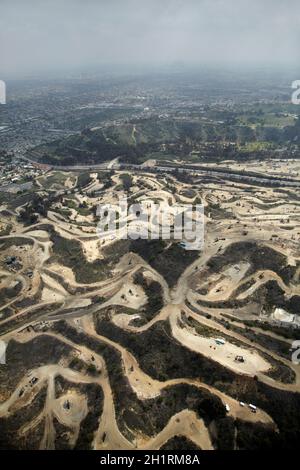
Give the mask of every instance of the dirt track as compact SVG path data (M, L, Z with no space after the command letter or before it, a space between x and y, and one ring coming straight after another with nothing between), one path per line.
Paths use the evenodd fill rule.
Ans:
M156 449L177 434L186 436L203 449L213 449L209 431L202 420L190 410L186 409L173 416L161 432L151 438L138 434L131 443L120 431L116 421L114 400L104 359L90 349L47 331L47 322L66 320L79 331L116 349L121 355L124 373L132 390L141 401L159 396L164 388L176 384L187 383L206 389L230 406L230 416L254 423L260 422L272 424L274 420L261 408L255 413L218 389L196 380L186 379L182 370L182 378L161 382L152 378L141 369L135 357L118 343L96 333L92 315L117 306L121 309L108 320L119 327L136 334L147 331L158 321L169 322L173 339L184 347L213 360L241 376L257 377L263 382L279 390L300 391L300 368L281 356L240 334L228 330L215 320L221 318L222 313L241 319L248 307L237 310L208 307L200 302L224 302L235 298L235 291L240 290L235 300L243 301L251 298L259 288L272 280L283 290L287 299L300 294L299 277L299 211L290 208L283 194L278 198L275 190L268 190L265 194L249 195L246 185L235 188L220 188L214 183L199 189L198 193L208 210L206 216L205 250L180 275L174 287L170 288L163 276L141 257L133 253L126 253L114 267L109 278L88 284L78 283L73 270L55 259L51 259L52 247L47 230L39 228L38 224L26 228L15 222L13 234L2 238L3 242L21 236L24 243L33 243L29 248L15 247L23 267L17 273L10 271L2 264L1 283L3 287L14 286L16 281L21 282L21 290L17 297L6 301L1 307L0 313L9 307L15 308L14 314L0 318L1 338L8 342L12 339L25 342L44 334L52 335L72 348L83 362L89 364L92 355L102 374L96 378L70 369L67 365L55 364L39 367L23 378L8 400L0 404L0 416L10 416L15 410L29 405L43 385L47 383L47 396L42 413L20 430L24 435L45 419L45 427L40 447L51 449L55 446L54 418L72 430L70 444L75 445L81 424L88 412L86 396L70 391L58 399L55 394L55 377L59 375L74 383L96 383L101 386L104 396L103 412L93 439L93 449L128 449L135 448ZM216 255L221 256L233 243L254 242L266 245L286 258L286 267L295 266L295 271L289 283L272 269L259 269L249 275L250 263L241 257L238 263L228 263L214 275L206 276L207 265ZM104 256L94 228L88 226L92 219L74 214L73 208L71 219L67 220L51 209L41 223L50 225L65 240L80 241L86 263L90 263ZM163 306L142 326L135 326L131 321L140 318L140 310L146 306L148 299L145 289L134 282L134 275L143 268L148 282L153 280L161 285ZM156 199L163 205L176 202L176 197L163 183L150 176L143 178L152 190L141 189L134 193L139 200ZM295 383L284 383L266 376L270 365L263 352L296 373ZM183 311L201 325L217 330L219 338L226 335L226 345L217 345L214 337L201 336L195 329L179 323ZM215 219L208 209L219 202L227 212L225 217ZM113 201L115 187L120 184L119 173L113 177L113 186L103 197L102 202ZM37 299L33 305L18 307L17 302L35 295ZM271 331L265 331L265 335L290 345L290 341ZM190 186L172 179L178 193ZM289 229L277 226L288 209L291 221L279 223ZM34 375L38 378L37 385L28 388L28 379ZM84 196L84 200L91 206L100 199ZM245 363L235 362L235 356L243 356ZM26 331L26 327L37 328L41 325L46 329ZM72 407L67 411L63 406L67 400ZM274 198L274 203L265 203L264 198ZM21 388L28 390L20 399L19 394ZM93 300L97 296L103 298L98 304ZM188 198L180 196L181 202L188 202ZM26 274L29 270L33 272L32 278ZM232 191L236 191L236 198L232 198ZM277 238L271 237L277 229ZM212 316L207 319L202 312ZM8 249L4 256L12 254ZM71 180L66 185L71 189ZM114 240L107 243L114 246ZM31 316L40 310L36 317ZM261 332L257 327L253 331ZM82 197L76 194L81 202Z

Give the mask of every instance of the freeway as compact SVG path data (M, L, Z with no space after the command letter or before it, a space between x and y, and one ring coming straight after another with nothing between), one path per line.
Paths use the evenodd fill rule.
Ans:
M165 163L164 166L157 165L150 168L146 168L136 164L118 163L113 164L109 161L104 163L92 165L57 166L49 165L49 169L60 171L100 171L123 170L127 170L139 172L164 173L166 172L171 173L177 171L181 173L190 173L194 176L204 176L224 178L228 180L243 182L250 184L268 186L277 186L300 187L300 180L286 177L278 177L252 172L232 170L218 166L214 167L210 167L185 164L186 165L181 165L169 163ZM37 164L37 162L24 156L19 156L19 157L33 164Z

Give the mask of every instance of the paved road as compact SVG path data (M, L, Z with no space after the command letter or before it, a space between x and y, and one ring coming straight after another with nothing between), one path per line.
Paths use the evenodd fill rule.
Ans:
M300 181L291 178L283 177L282 178L252 173L239 172L235 170L229 170L218 166L212 167L186 165L182 166L176 165L155 166L148 169L140 165L121 163L123 164L108 162L105 163L92 165L57 166L49 165L53 170L66 171L90 171L95 170L110 171L113 169L127 170L139 172L143 172L150 171L155 173L166 172L172 173L176 170L182 173L193 173L194 176L212 176L250 184L268 186L277 186L300 187ZM24 156L19 157L31 163L35 164L38 163Z

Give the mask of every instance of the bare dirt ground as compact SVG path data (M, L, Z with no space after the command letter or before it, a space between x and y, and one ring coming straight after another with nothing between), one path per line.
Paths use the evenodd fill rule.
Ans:
M299 277L300 269L300 205L297 197L291 199L292 188L257 188L244 184L225 183L219 186L216 182L198 184L196 176L190 183L179 182L176 178L155 177L146 173L141 182L136 175L128 195L143 201L158 200L163 208L179 201L186 204L197 197L205 205L205 249L179 271L178 265L187 256L184 250L174 264L167 260L158 266L160 252L151 255L122 252L108 274L97 281L97 262L105 259L105 249L119 250L118 239L110 239L100 242L96 234L96 221L91 214L81 215L72 207L69 217L63 216L53 207L35 225L24 227L11 215L13 226L11 235L0 237L0 287L1 291L0 320L0 338L9 347L14 341L24 345L44 335L60 341L71 349L79 370L72 368L68 357L29 369L0 404L0 418L11 418L16 411L31 405L44 384L48 388L43 410L19 429L18 434L25 436L44 422L39 448L54 449L56 436L54 418L68 429L68 441L71 448L75 447L83 423L89 412L87 395L71 388L57 398L54 378L60 375L73 384L98 384L103 392L103 408L92 434L90 446L95 449L158 449L175 435L185 436L202 449L213 449L216 445L212 437L211 429L197 413L188 407L171 416L160 431L151 436L126 424L131 437L120 426L120 417L108 365L103 355L95 350L95 344L105 345L120 354L123 375L136 399L145 403L163 396L168 386L185 384L206 390L230 408L226 416L254 424L263 423L277 430L274 418L261 406L253 413L247 403L242 407L239 397L223 391L217 379L212 386L204 380L187 378L183 367L178 377L159 380L143 366L133 352L106 335L97 333L94 315L138 341L142 334L149 333L161 323L167 328L172 342L234 374L237 380L258 380L275 389L290 392L300 392L300 368L279 351L283 344L288 352L292 341L271 328L276 325L285 328L289 325L297 326L297 314L289 310L289 300L300 295ZM116 189L121 183L122 172L115 172L111 179L113 185L101 195L91 197L87 191L76 192L77 178L60 176L66 189L71 192L78 204L86 203L89 208L98 203L116 202L116 196L124 193ZM82 250L81 257L73 250L55 258L49 227L66 242L77 241ZM267 289L270 282L283 292L281 302L287 303L284 309L275 302L266 305L260 289ZM272 249L266 260L257 260L258 266L254 266L248 250L254 241L259 248ZM81 336L74 341L55 330L57 322L65 322ZM238 321L239 331L229 330L223 323L225 316L231 320ZM163 274L168 268L178 276L171 287ZM248 339L246 319L256 322L251 331L258 336ZM294 162L287 162L281 167L282 172L297 171ZM82 270L91 277L90 282L76 281ZM258 340L262 334L273 341L272 348ZM287 382L280 374L283 369L295 375ZM143 283L139 284L134 276L142 269L144 273ZM195 194L190 198L179 193L192 187ZM195 322L193 326L183 321L182 313ZM89 189L93 189L98 181L93 173ZM159 294L162 298L157 307L151 303ZM38 178L41 188L48 183L44 178ZM226 252L236 246L236 251L228 258ZM275 163L272 173L277 174L280 169ZM160 286L160 294L153 290L153 285ZM152 366L154 371L158 365L156 357ZM148 356L155 352L148 349L144 354ZM217 339L224 339L225 344L217 344ZM265 164L260 166L259 171L266 171ZM237 360L238 355L243 357L243 363ZM244 169L255 169L245 164ZM265 330L260 327L263 318ZM277 375L269 376L274 369Z

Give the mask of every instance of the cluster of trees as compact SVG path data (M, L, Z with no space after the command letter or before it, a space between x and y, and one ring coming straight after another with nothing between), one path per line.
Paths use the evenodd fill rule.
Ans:
M158 312L163 306L163 294L161 285L157 281L151 280L150 282L143 276L142 272L137 272L134 278L134 282L139 285L143 288L146 294L148 299L147 304L144 308L143 311L146 321L149 321L153 318L154 314Z
M133 181L133 177L129 174L128 173L120 175L120 178L122 182L124 190L127 192L129 191L132 186Z
M80 189L81 189L87 186L92 182L92 178L90 177L90 173L88 172L83 172L78 175L77 183L77 187Z
M296 120L294 124L286 127L266 126L261 118L262 112L258 111L248 118L247 122L241 125L234 114L229 112L222 115L222 122L213 122L177 121L150 119L139 120L139 141L133 141L131 137L132 125L125 124L121 129L114 127L107 129L104 134L101 130L95 131L84 129L81 134L56 141L41 147L41 161L53 165L62 165L93 164L111 160L119 156L123 162L135 164L141 163L151 154L159 154L179 156L183 158L190 156L192 151L197 151L199 158L209 161L218 161L226 159L232 159L245 160L249 158L265 157L270 155L270 150L261 148L240 151L239 147L251 142L268 142L286 146L292 143L299 144L300 136L300 119ZM292 152L285 150L287 156Z
M113 186L112 176L113 176L115 172L113 170L109 172L100 172L97 174L97 178L99 182L103 184L103 190L108 189Z
M26 206L20 210L18 218L19 221L26 225L30 225L35 223L38 221L39 215L46 217L49 209L54 202L57 202L63 198L61 196L49 195L46 197L40 194L34 194L30 202L26 204Z

